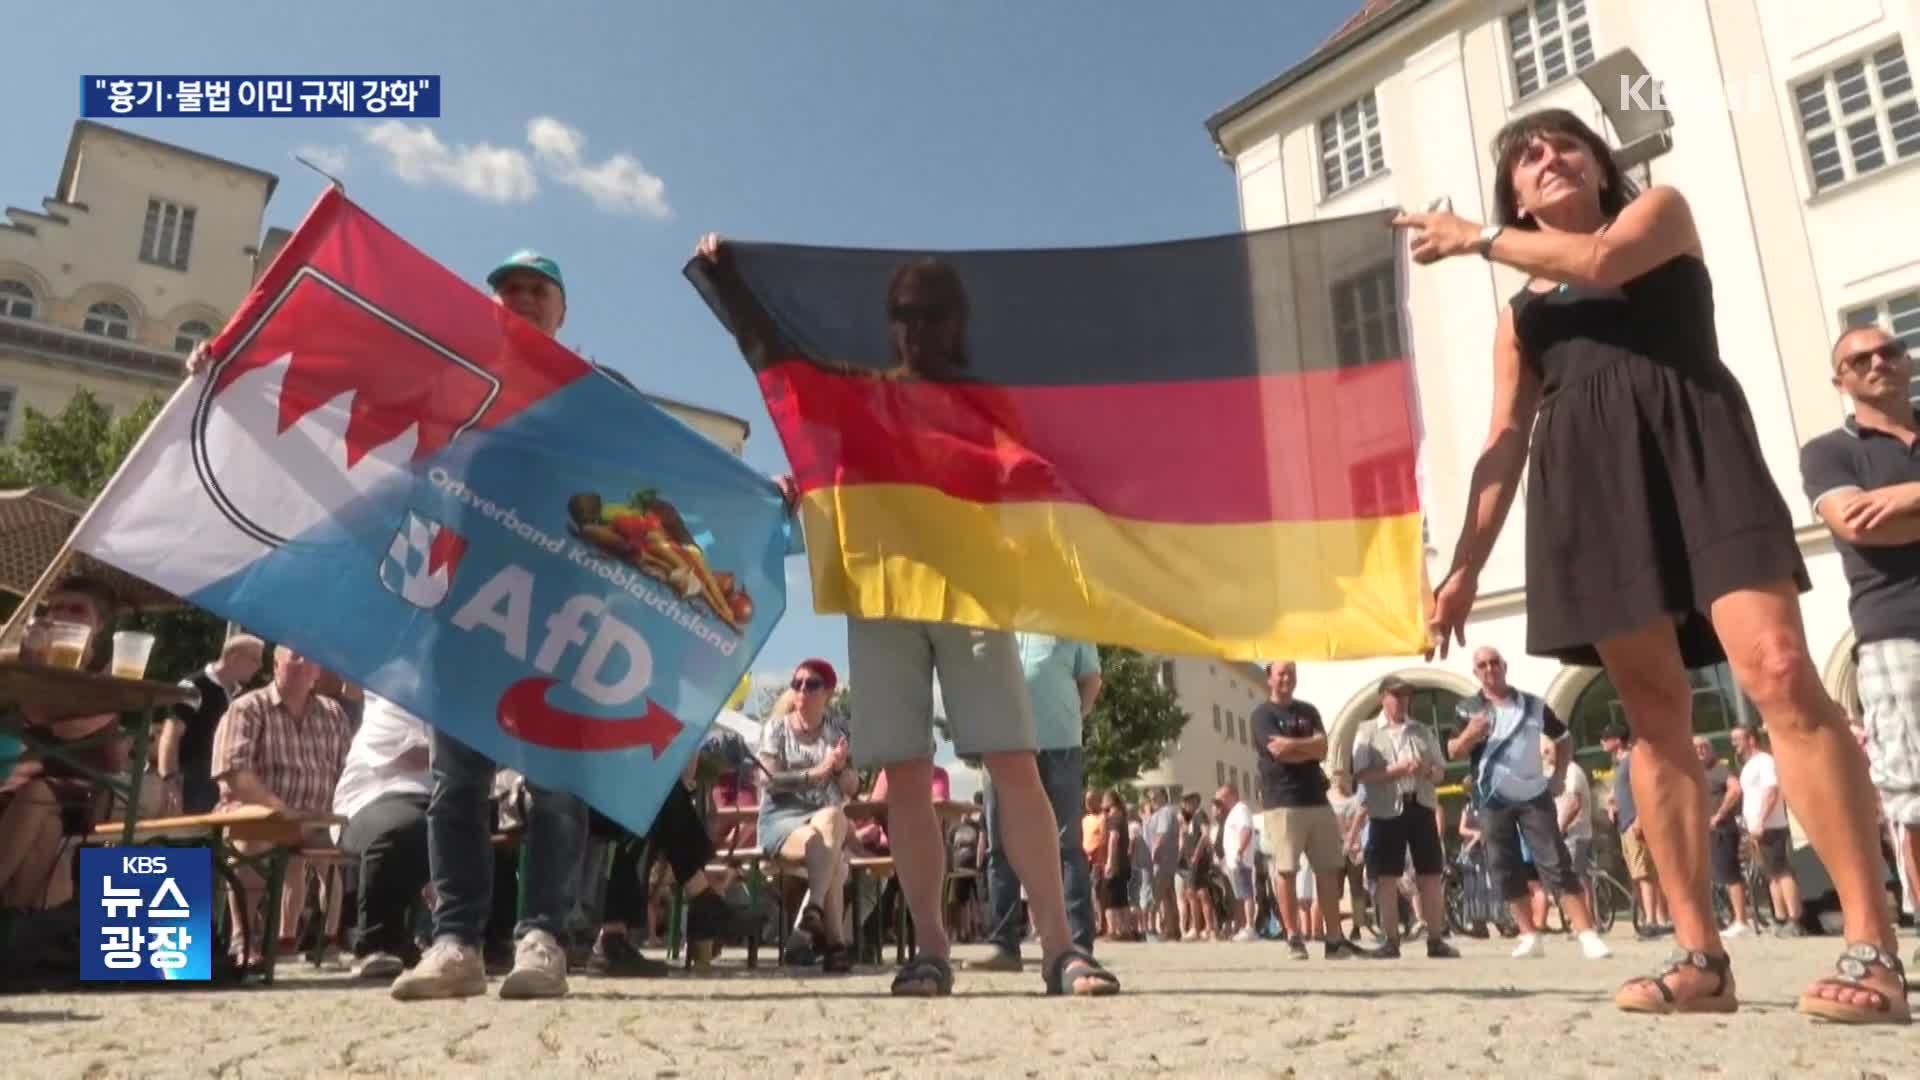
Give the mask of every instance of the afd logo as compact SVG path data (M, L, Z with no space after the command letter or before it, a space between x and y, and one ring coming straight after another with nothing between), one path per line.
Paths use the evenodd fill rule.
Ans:
M683 728L675 715L642 696L653 678L653 655L642 633L613 615L603 597L577 593L541 621L541 635L534 649L534 575L523 567L510 563L479 587L450 618L451 626L464 631L486 631L498 635L502 649L519 663L529 663L543 675L520 680L508 688L497 703L497 722L504 732L533 745L570 751L604 751L649 746L657 759ZM566 682L572 693L609 711L611 716L579 712L551 704L547 693L560 682L555 676L570 663L572 671Z
M409 511L395 534L379 567L378 576L383 587L415 607L425 609L437 607L447 596L460 560L467 547L464 537L445 525Z

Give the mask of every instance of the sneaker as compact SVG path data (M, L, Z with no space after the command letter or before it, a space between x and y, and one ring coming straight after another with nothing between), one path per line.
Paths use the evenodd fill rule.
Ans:
M646 957L632 944L626 934L601 934L593 945L584 966L589 973L612 977L667 977L671 967L664 962Z
M1289 940L1288 945L1291 958L1297 960L1309 960L1309 953L1304 939L1295 937Z
M565 952L551 933L537 929L526 932L517 942L513 967L500 986L499 994L502 999L525 999L564 996L567 991L567 960Z
M1806 935L1804 929L1798 921L1790 921L1780 924L1776 931L1776 936L1782 938L1800 938Z
M1436 938L1428 938L1426 945L1426 956L1431 959L1458 959L1461 955L1457 949L1442 939Z
M1736 938L1750 935L1753 931L1743 922L1734 922L1721 933L1722 938Z
M1604 959L1612 955L1610 949L1595 929L1589 929L1579 933L1578 940L1584 957L1589 960L1595 960Z
M393 979L405 971L405 965L399 956L389 953L376 951L362 956L355 961L351 970L355 978L364 979Z
M450 937L436 939L415 967L400 974L391 985L390 993L394 999L404 1001L458 998L484 995L487 981L480 954L475 948Z
M1259 940L1257 932L1251 927L1245 927L1232 936L1232 941L1239 943L1253 942Z
M1367 958L1384 960L1397 959L1401 957L1400 943L1396 940L1388 940L1373 950L1362 954Z
M1515 958L1544 958L1547 952L1537 933L1527 933L1521 935L1511 955Z
M1337 939L1326 941L1323 946L1325 959L1333 960L1338 959L1348 959L1364 956L1364 951L1356 943L1346 938L1342 937Z

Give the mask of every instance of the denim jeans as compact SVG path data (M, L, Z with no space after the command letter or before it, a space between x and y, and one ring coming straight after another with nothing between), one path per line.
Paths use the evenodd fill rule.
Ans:
M1084 751L1076 748L1038 751L1036 757L1042 785L1053 808L1057 824L1068 923L1073 944L1091 953L1095 935L1090 868L1081 842L1080 825L1084 795ZM991 912L988 938L998 949L1017 954L1024 930L1019 914L1021 883L1007 858L994 787L989 781L985 796L990 850L987 864L988 896Z
M437 899L435 936L450 936L475 947L482 945L494 899L490 796L497 765L490 759L436 728L431 733L430 755L433 789L427 811L429 862ZM573 795L528 784L530 804L522 865L526 903L513 932L516 940L532 929L546 930L564 943L567 918L573 907L587 831L587 806Z

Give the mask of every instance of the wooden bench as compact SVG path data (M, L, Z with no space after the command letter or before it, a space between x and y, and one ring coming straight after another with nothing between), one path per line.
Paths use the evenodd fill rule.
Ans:
M270 986L278 958L279 912L287 863L294 856L321 849L309 843L312 832L345 822L337 815L288 813L261 806L242 806L205 813L152 818L137 822L131 829L120 823L105 823L95 826L92 839L106 846L160 842L182 846L207 846L213 853L215 879L234 889L239 885L230 868L238 865L261 874L265 880L263 943L257 974ZM224 920L228 907L222 902L210 916ZM329 845L324 850L339 858L338 852ZM240 851L240 844L260 850Z

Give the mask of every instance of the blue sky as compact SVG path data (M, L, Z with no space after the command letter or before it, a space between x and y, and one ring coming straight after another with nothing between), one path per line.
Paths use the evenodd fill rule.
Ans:
M94 2L81 23L11 51L0 78L8 102L0 200L34 209L55 183L84 74L435 74L443 77L442 118L402 125L326 119L208 119L125 122L126 128L280 174L267 223L292 228L324 183L287 156L303 146L341 166L349 195L432 257L477 280L505 253L531 245L561 261L571 307L561 340L622 370L644 388L740 414L752 424L748 461L769 473L784 471L784 456L745 365L679 271L701 231L796 243L936 249L1120 244L1233 231L1239 226L1233 183L1202 128L1205 117L1306 56L1361 0L1109 2L1105 0L744 3L333 2L321 4ZM789 610L755 667L782 671L804 656L821 655L845 668L842 620L814 615L801 563L792 562Z

